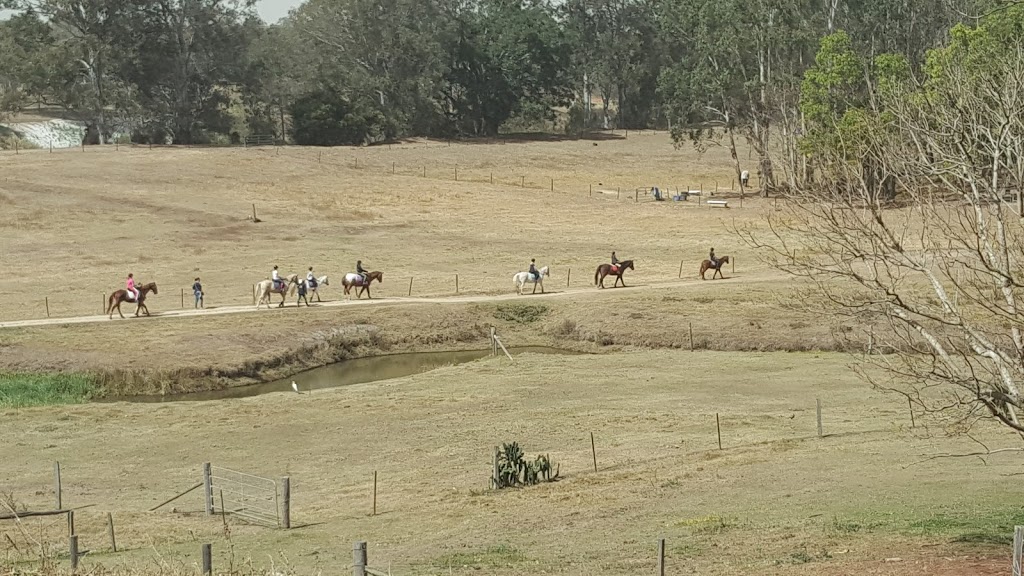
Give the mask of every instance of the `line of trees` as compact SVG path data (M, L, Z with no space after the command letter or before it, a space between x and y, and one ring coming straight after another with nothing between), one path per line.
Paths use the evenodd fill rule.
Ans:
M122 133L138 141L202 142L252 133L283 135L305 144L361 143L409 135L493 136L501 130L552 124L559 117L571 135L594 129L669 126L677 143L729 146L735 155L736 139L746 139L757 153L763 191L779 184L794 186L814 173L806 149L827 139L822 127L854 100L871 98L874 62L890 54L918 75L929 51L948 42L950 28L998 7L1001 0L359 0L308 0L279 23L267 25L255 16L253 0L0 0L0 6L19 11L0 25L0 116L36 104L59 106L90 124L98 143ZM830 57L845 59L823 72Z

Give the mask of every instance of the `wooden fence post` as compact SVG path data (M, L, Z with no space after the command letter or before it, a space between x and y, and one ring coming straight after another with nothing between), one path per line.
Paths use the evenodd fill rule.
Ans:
M1024 576L1024 569L1022 569L1022 551L1024 551L1024 526L1015 526L1014 531L1012 562L1012 572L1013 576Z
M373 490L372 516L376 516L377 500L377 470L374 471Z
M366 576L367 572L366 571L368 559L367 556L367 543L364 541L359 541L354 543L353 548L353 576Z
M203 464L204 493L205 495L205 510L208 515L213 515L214 511L214 506L212 480L212 468L211 463L207 462Z
M426 168L427 167L423 166L422 174L425 179L426 177Z
M180 292L181 308L184 309L184 289L182 288L181 287Z
M253 305L256 305L256 286L257 285L253 284L252 289L252 293Z
M408 292L408 296L411 297L413 284L413 277L410 277Z
M50 313L48 303L48 296L43 298L45 299L44 300L46 312L46 317L48 318L50 317Z
M61 471L59 461L54 463L54 482L56 505L56 510L60 510L63 509L62 498Z
M256 208L255 203L252 204L253 216L253 222L255 223L257 220L257 212Z
M550 189L552 193L554 191L553 178L551 180L551 184Z
M908 403L910 414L911 421L912 425L912 429L916 427L915 418L913 408L912 401L908 396Z
M102 293L102 297L101 306L103 313L106 313L107 297L105 293Z
M720 425L720 418L719 413L716 413L716 423L717 437L719 450L722 450L721 432Z
M735 257L734 257L729 260L731 261L732 273L735 273Z
M454 169L454 174L455 178L454 178L457 183L458 179L458 169L456 165Z
M457 273L455 276L455 293L458 294L459 292L459 278Z
M617 199L618 201L621 197L621 187L617 187Z
M491 487L494 489L500 488L499 481L499 449L496 445L493 452L492 471Z
M567 276L566 287L568 288L570 284L571 274L571 267L569 268L567 268Z
M286 476L281 479L282 489L282 500L281 523L282 528L290 529L291 525L290 518L290 497L291 493L290 486L290 477Z
M112 513L107 514L108 533L111 544L112 551L116 553L117 549L115 534L114 525L112 517Z
M72 571L77 570L79 562L78 545L78 535L71 535L69 538L69 550L70 562Z
M823 436L822 417L822 409L821 400L818 398L816 398L816 408L817 430L817 434L819 438Z
M208 543L202 545L201 553L202 557L202 573L204 576L208 576L212 575L212 545Z
M665 576L665 539L661 538L658 542L658 572L659 576Z
M684 262L682 259L680 262L678 277L678 279L682 279L681 278L683 267Z
M596 456L596 449L593 432L590 432L590 437L592 446L592 450L593 462L594 472L598 471Z
M593 185L591 182L589 185L589 196L592 197L593 195Z
M525 188L525 176L522 176L521 179L521 188Z
M75 535L76 534L74 518L74 511L70 509L67 513L68 532L69 536Z
M637 188L635 191L635 203L638 203L638 199L639 191Z
M495 338L496 331L495 327L491 326L490 331L490 339L491 343L492 355L497 355L497 344Z
M692 322L689 322L688 325L689 332L690 350L691 352L694 351L694 342L693 335Z

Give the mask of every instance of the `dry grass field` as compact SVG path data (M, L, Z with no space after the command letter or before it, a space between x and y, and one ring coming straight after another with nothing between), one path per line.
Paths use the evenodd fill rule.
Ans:
M275 263L286 273L301 273L309 266L335 279L325 295L340 298L339 279L361 259L385 275L374 295L389 300L407 296L411 277L415 297L454 296L456 274L461 297L504 296L514 293L511 276L535 258L552 269L548 290L570 290L550 305L590 314L593 324L604 324L618 310L655 317L617 319L661 341L666 328L680 329L659 319L738 298L755 307L715 315L714 324L764 317L764 294L786 289L737 242L728 227L758 221L764 205L748 198L742 208L709 208L693 202L634 202L632 191L641 186L712 188L732 186L731 165L724 151L716 148L701 158L689 149L675 150L665 133L633 133L599 141L515 141L487 144L414 143L365 149L94 149L2 155L0 267L11 272L0 278L0 322L45 318L47 302L52 319L99 314L105 295L121 287L128 271L144 282L155 281L162 290L148 302L155 313L181 308L181 289L190 307L189 285L200 275L211 307L252 305L252 284L267 277ZM216 318L65 326L61 329L0 330L4 366L14 369L189 368L214 366L222 371L237 369L242 363L310 344L310 335L356 319L404 324L405 311L338 308ZM628 291L601 315L585 299L596 297L592 272L614 250L637 264L625 277L631 286L642 285L653 307L633 311ZM685 286L697 287L696 270L710 247L738 257L737 278L700 288L702 302L688 302L676 286L682 261ZM442 343L453 339L443 317L417 311L419 329L443 333ZM393 341L416 340L417 329L397 330ZM467 316L456 300L446 314ZM247 221L255 203L261 223ZM129 333L138 346L119 345ZM494 321L487 312L471 323ZM601 192L622 188L623 198ZM760 286L759 302L749 294Z
M347 574L353 540L369 540L371 564L401 574L653 574L656 538L667 538L669 574L1003 574L1009 534L1021 515L1009 476L1018 468L1014 455L978 460L922 458L973 449L922 418L912 430L904 402L866 387L848 369L853 357L826 350L857 349L862 327L788 311L795 284L757 261L730 228L757 224L773 204L720 190L730 209L675 202L633 202L636 187L727 189L734 178L727 153L673 149L665 133L625 133L595 141L419 142L362 149L97 149L0 155L0 324L51 317L50 324L0 328L0 371L96 373L108 394L165 393L270 380L349 357L394 352L485 348L492 324L510 346L545 345L601 354L491 359L404 378L301 395L275 394L242 400L155 404L113 403L0 411L0 497L34 509L49 508L51 462L62 461L68 504L87 507L75 514L88 568L132 566L144 573L194 573L201 542L214 542L217 570ZM293 478L295 530L278 531L205 517L198 492L154 514L143 511L196 482L203 461L260 474ZM492 446L513 440L562 464L562 480L528 489L494 492L486 489ZM287 274L314 269L332 277L327 306L250 311L252 286L276 264ZM1 525L0 571L30 569L38 549L58 555L65 542L63 518ZM95 320L104 295L121 286L128 271L160 286L148 319ZM372 305L341 302L340 279L359 259L385 274ZM593 269L612 252L638 261L625 290L593 288ZM511 277L532 259L553 268L546 295L515 297ZM739 258L724 280L700 281L696 270L710 247ZM210 314L181 314L181 291L202 276ZM115 516L122 553L107 552L103 522L108 511ZM824 401L826 438L815 437L814 398ZM979 437L997 447L1013 441L998 429L982 429ZM373 471L381 478L378 516L369 517ZM591 471L589 431L597 438L599 472ZM724 451L716 448L714 414L721 413ZM261 223L248 221L255 203Z
M514 364L493 359L385 382L318 391L311 395L273 394L242 400L151 405L117 403L7 412L0 421L5 491L35 509L51 505L51 461L61 460L68 506L94 505L75 514L81 541L92 551L84 565L195 565L202 542L214 542L217 567L251 562L258 568L287 565L297 574L347 574L353 540L369 540L371 564L398 574L654 574L656 538L667 538L669 574L1004 574L1008 546L995 547L1021 518L1014 485L1004 479L1019 469L1014 457L990 458L987 465L955 460L920 461L926 455L972 448L920 427L912 429L904 405L857 382L846 368L847 358L831 354L728 353L663 351L593 356L519 356ZM201 461L293 481L293 531L252 527L229 518L230 540L220 519L203 516L200 491L154 514L142 512L199 480ZM491 446L515 439L531 454L548 453L560 464L563 480L530 488L497 492L486 490ZM26 521L26 531L45 544L63 546L63 520ZM113 512L124 552L110 555L105 534L105 513ZM815 437L815 398L822 398L825 438ZM379 475L378 516L370 517L373 471ZM589 432L595 433L599 471L592 472ZM0 528L25 548L29 544L10 523ZM723 451L716 448L715 413L721 413ZM996 443L1006 435L996 430L980 430L981 438ZM13 563L19 556L6 544L0 544Z

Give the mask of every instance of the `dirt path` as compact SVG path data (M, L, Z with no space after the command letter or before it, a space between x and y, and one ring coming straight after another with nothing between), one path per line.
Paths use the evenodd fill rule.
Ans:
M543 294L526 294L522 296L515 293L495 295L475 295L440 297L398 297L376 298L372 300L347 300L325 301L314 305L322 307L383 306L394 306L418 304L454 304L500 302L524 299L547 299L571 296L588 297L606 292L592 287L549 291ZM112 321L105 315L83 316L24 320L0 322L0 329L108 322ZM228 306L196 310L172 310L153 314L152 318L178 318L232 314L266 312L266 308L261 308L258 312L252 304L241 306ZM698 285L704 282L700 280L684 280L652 283L613 289L617 291L639 292L658 289L677 288ZM766 274L739 277L731 275L723 286L735 285L735 281L746 283L776 280L782 276ZM296 307L289 301L285 308ZM279 310L274 304L270 310ZM126 313L126 318L133 317ZM115 316L113 320L121 320ZM130 309L131 305L124 305Z

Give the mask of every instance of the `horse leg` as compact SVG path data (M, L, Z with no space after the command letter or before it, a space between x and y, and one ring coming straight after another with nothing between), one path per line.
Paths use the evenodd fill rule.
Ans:
M544 289L542 280L540 281L540 285L542 293L543 295L544 293Z
M123 319L125 318L122 313L121 308L122 301L118 300L116 307L120 317Z
M532 294L536 294L537 284L538 282L536 281L535 280L533 289Z

